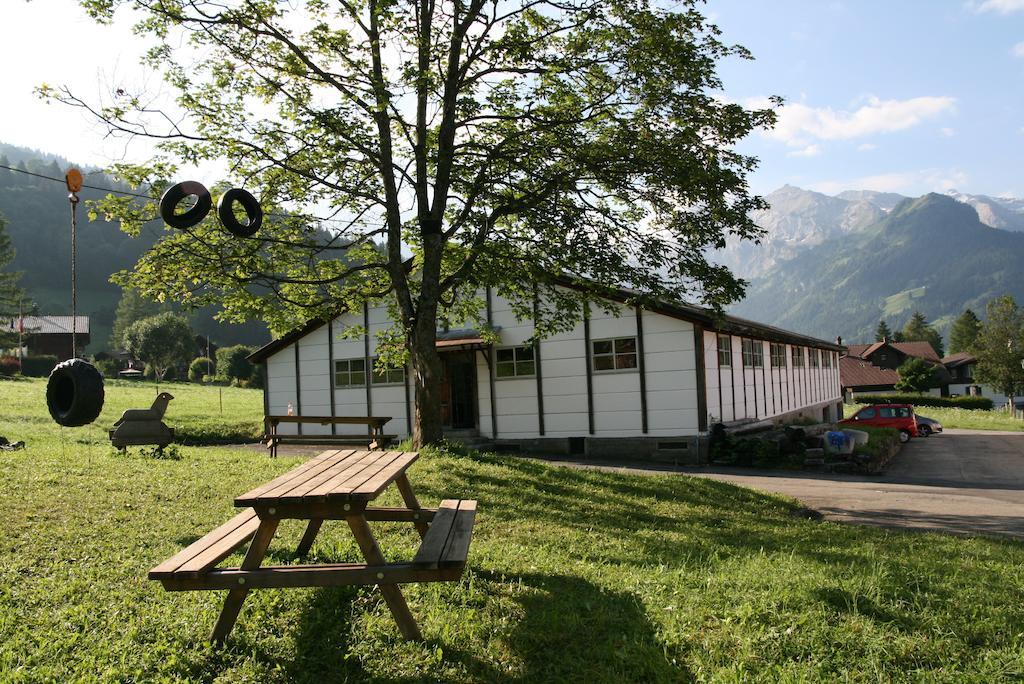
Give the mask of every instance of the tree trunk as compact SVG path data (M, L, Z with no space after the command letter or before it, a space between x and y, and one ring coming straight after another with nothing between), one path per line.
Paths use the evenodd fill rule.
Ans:
M436 315L426 315L421 311L412 330L408 341L415 392L414 407L413 444L415 448L439 442L442 438L441 389L443 370L441 360L436 348Z

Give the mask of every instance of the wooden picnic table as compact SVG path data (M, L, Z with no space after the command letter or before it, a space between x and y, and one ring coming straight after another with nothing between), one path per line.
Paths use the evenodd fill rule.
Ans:
M296 468L236 498L235 505L246 510L152 570L148 577L161 581L166 590L229 589L228 595L210 639L222 643L230 633L249 590L260 588L356 585L378 585L405 639L418 640L421 634L398 585L403 583L457 580L464 572L475 517L476 501L447 499L436 510L420 506L405 471L419 458L417 452L340 450L323 453ZM299 556L307 555L324 521L345 519L366 562L262 567L261 563L282 519L299 519L309 521L296 551ZM422 539L420 548L410 562L386 563L370 528L369 521L412 522ZM395 509L368 505L394 482L406 506ZM251 538L248 550L239 568L217 569L217 565Z

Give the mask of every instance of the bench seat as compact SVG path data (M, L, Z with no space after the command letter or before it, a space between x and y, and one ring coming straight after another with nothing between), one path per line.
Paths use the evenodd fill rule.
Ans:
M148 578L156 580L185 577L197 578L205 574L241 546L250 541L258 529L260 521L253 509L247 509L230 520L193 543L177 554L149 571Z
M466 564L475 518L477 501L448 499L442 502L434 515L427 533L423 539L420 547L413 560L413 566L422 569L434 569L463 568Z

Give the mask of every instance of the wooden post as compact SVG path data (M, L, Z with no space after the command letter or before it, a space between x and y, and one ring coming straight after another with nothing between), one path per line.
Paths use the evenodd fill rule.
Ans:
M306 529L296 550L296 555L300 557L305 557L308 553L323 523L323 518L311 518L308 523Z
M230 590L211 636L211 641L217 644L222 644L232 630L243 602L249 591L246 587ZM260 566L278 526L278 519L263 519L240 566L244 570L256 569Z
M403 636L408 640L423 640L417 625L397 584L377 584L395 619ZM364 514L346 517L346 519L367 563L374 566L385 565L385 560L374 538Z
M421 508L406 474L402 473L395 481L407 508L417 510ZM421 521L414 524L421 539L425 536L428 530L428 525Z

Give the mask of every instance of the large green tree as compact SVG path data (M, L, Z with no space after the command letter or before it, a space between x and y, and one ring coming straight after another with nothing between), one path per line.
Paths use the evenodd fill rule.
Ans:
M942 337L935 328L930 325L924 315L920 311L915 311L903 330L903 341L909 342L916 341L924 341L929 342L939 357L944 356L944 347Z
M90 110L118 134L158 138L165 156L144 167L120 165L119 177L161 191L175 175L174 162L226 161L233 181L253 191L276 217L252 239L236 239L212 222L166 236L137 266L129 281L148 296L195 304L222 302L229 318L261 317L278 333L310 317L326 317L369 300L387 300L398 324L391 337L407 352L416 388L415 439L419 444L440 439L440 360L435 344L439 319L463 319L483 308L478 293L487 285L509 297L523 317L536 316L541 336L580 318L584 299L612 285L630 287L643 297L685 298L719 308L741 296L744 283L706 258L709 248L724 246L726 237L752 239L761 234L748 215L765 203L748 192L747 175L756 162L733 147L752 130L773 124L775 99L764 109L749 110L724 96L715 65L722 59L751 56L744 48L723 43L694 0L662 5L649 0L395 0L285 2L272 0L79 0L92 16L108 22L122 6L141 14L138 30L155 41L148 58L176 92L179 112L156 112L149 96L121 88L105 102L87 102L68 89L43 89L44 94ZM123 200L107 202L102 210L129 220L151 218L154 210ZM334 218L328 240L312 230L308 218L316 209ZM555 289L556 277L575 281L575 289Z
M0 349L13 347L18 344L19 334L16 328L12 330L8 327L9 322L18 318L25 310L25 291L17 284L22 273L10 271L9 267L15 256L15 252L9 236L6 230L6 222L0 217Z
M132 324L125 330L123 338L128 350L137 358L153 369L156 379L161 381L170 367L187 365L196 354L194 333L185 317L169 312L141 319Z
M954 354L962 352L967 352L972 350L982 327L981 321L973 311L968 308L955 320L950 329L948 354Z
M906 392L925 392L935 384L935 368L928 362L919 358L910 358L897 369L898 379L894 386L897 391Z
M122 291L122 295L116 310L113 328L109 343L110 347L115 350L125 349L124 333L134 322L165 312L172 311L173 307L168 303L161 303L150 300L142 296L135 288L125 287Z
M893 334L889 326L884 320L880 320L875 332L875 342L893 341Z
M1021 364L1024 359L1024 312L1019 309L1012 296L1003 296L989 302L986 309L986 319L976 339L973 351L978 360L974 378L980 382L991 386L1012 400L1015 395L1024 391L1024 369Z

